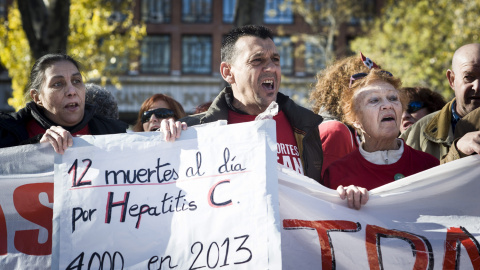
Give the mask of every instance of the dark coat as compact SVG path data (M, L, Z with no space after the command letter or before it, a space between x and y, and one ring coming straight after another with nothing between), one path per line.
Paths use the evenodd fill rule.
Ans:
M0 148L27 144L38 143L43 135L43 133L31 138L30 139L26 127L29 120L34 119L43 129L48 129L52 126L56 126L58 125L51 121L40 112L38 106L33 102L28 102L25 107L14 113L8 113L0 112ZM121 133L125 133L128 126L127 124L119 120L111 119L106 118L100 115L95 114L95 107L86 103L84 117L80 123L73 127L64 128L71 133L77 132L88 125L91 135L100 135Z
M461 138L465 135L470 132L480 131L480 108L477 108L469 113L459 120L455 127L454 136L454 140L450 148L448 153L441 160L441 164L442 164L458 159L468 156L463 153L457 148L456 144L460 138Z

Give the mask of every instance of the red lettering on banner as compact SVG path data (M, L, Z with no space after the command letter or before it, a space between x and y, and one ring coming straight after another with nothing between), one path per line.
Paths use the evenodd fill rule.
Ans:
M6 221L4 213L0 204L0 256L2 255L6 255L8 251L7 232Z
M382 228L374 225L366 225L366 246L370 268L371 269L383 269L381 251L380 238L397 238L408 242L412 248L413 256L416 257L413 269L418 270L433 269L434 263L433 251L430 242L425 237L407 232Z
M283 222L284 229L301 229L310 228L316 230L319 238L321 249L322 265L321 269L326 270L335 269L335 260L334 256L333 245L329 233L333 231L340 232L357 232L361 230L361 224L350 221L335 220L319 221L298 220L284 219Z
M53 183L37 183L20 186L14 190L13 197L14 205L18 213L27 220L44 228L48 231L48 237L45 243L38 243L39 229L16 231L14 238L14 244L16 249L21 252L28 255L50 255L52 246L52 225L53 209L43 205L39 200L39 194L44 193L48 194L48 201L53 204Z
M125 192L123 201L113 202L113 200L114 192L108 192L108 196L107 200L108 200L106 207L106 210L105 223L110 223L112 214L112 211L113 207L121 206L122 208L121 216L120 218L120 222L125 222L126 215L127 211L127 207L129 198L130 192Z
M459 269L459 264L458 260L460 257L460 244L464 246L470 258L472 265L474 269L480 269L480 246L478 242L473 235L472 235L463 227L455 228L457 227L448 228L445 243L445 253L443 265L443 269Z

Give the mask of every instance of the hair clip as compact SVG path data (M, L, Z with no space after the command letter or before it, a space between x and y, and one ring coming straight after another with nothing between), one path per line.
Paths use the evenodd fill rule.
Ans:
M361 59L366 67L370 69L375 68L380 68L377 64L367 57L365 57L360 51Z

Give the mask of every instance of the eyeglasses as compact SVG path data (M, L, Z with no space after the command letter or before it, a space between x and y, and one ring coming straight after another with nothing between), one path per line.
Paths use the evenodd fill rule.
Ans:
M147 111L144 112L141 119L142 123L145 123L149 121L153 113L157 118L161 119L173 117L175 116L174 112L172 110L164 108L160 108L156 109Z
M350 87L351 89L353 82L354 81L365 77L369 74L367 73L357 73L353 75L352 75L350 79L349 89ZM384 70L380 70L379 72L387 75L393 77L393 74L389 72Z
M420 101L412 101L407 105L407 109L406 111L410 114L420 110L421 109L425 107L425 106L424 102Z

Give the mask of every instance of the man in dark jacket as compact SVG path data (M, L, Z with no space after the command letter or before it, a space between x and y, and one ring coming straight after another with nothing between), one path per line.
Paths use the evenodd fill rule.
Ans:
M296 104L288 97L278 92L281 79L280 56L274 43L271 30L262 26L245 26L240 28L233 29L225 38L222 44L220 72L224 80L230 84L217 97L213 102L208 111L181 119L180 122L184 122L189 126L221 120L227 120L229 124L245 122L255 120L256 116L264 112L275 101L278 105L278 112L273 118L277 123L277 155L278 163L304 174L320 182L322 162L322 149L319 135L318 126L322 121L322 117ZM165 119L162 123L162 131L166 133L167 140L173 140L181 131L179 124Z

